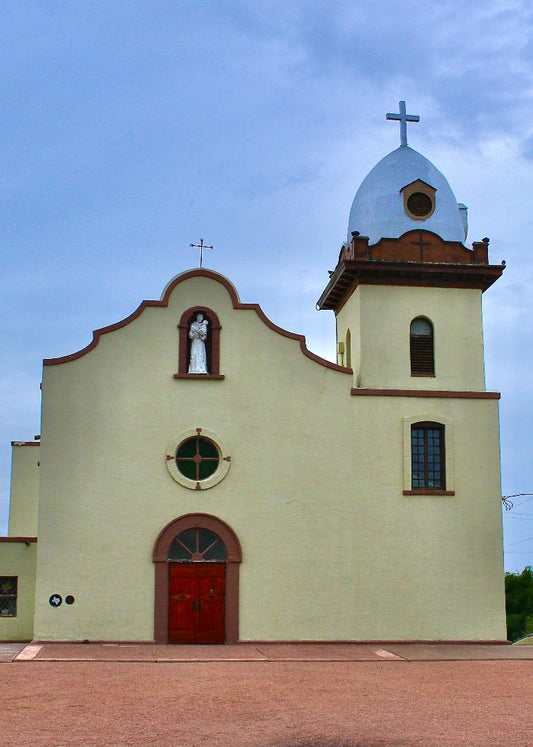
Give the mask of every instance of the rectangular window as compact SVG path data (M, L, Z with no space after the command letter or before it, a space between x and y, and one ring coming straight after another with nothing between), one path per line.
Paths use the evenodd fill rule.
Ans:
M17 613L17 593L18 577L1 576L0 579L0 617L15 617Z
M444 441L444 426L434 423L418 423L411 426L411 464L412 490L445 490L445 464Z

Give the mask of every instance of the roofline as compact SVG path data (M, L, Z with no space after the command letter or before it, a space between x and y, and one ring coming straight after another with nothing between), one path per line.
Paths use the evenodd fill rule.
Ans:
M504 265L472 265L444 263L382 260L357 260L343 259L339 263L317 303L318 310L340 310L351 293L359 285L383 285L471 288L486 291L503 273Z
M232 283L224 276L216 272L202 268L184 272L178 275L166 285L161 300L143 300L134 312L122 320L94 331L92 340L86 347L72 354L55 358L47 358L43 360L43 366L56 365L73 361L84 356L96 347L103 335L117 330L128 325L141 315L146 308L153 307L167 308L171 294L180 283L195 277L205 277L218 282L225 287L231 299L233 308L237 310L251 310L255 312L264 324L277 333L285 337L298 341L302 352L305 356L325 367L347 374L353 374L353 370L327 360L313 353L307 348L305 336L286 330L273 323L266 315L258 303L241 303L236 290Z

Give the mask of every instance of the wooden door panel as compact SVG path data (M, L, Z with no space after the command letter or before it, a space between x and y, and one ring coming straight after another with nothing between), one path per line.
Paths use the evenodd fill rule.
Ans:
M198 580L196 571L192 564L169 564L169 599L168 622L168 637L169 643L196 643L196 607Z
M225 642L225 563L169 563L169 597L168 620L168 643L182 643L219 644Z
M199 602L199 608L197 634L197 643L212 644L219 644L225 641L224 619L225 601L225 564L205 564L199 566L198 586Z

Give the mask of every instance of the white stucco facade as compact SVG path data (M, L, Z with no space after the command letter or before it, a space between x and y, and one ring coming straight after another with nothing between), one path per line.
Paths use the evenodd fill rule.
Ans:
M505 640L499 453L498 395L485 391L481 307L482 279L468 249L442 244L455 241L420 225L433 258L405 263L402 253L406 238L382 250L391 257L359 259L355 244L342 255L321 303L337 315L338 363L327 362L308 352L303 338L274 326L256 305L242 303L229 280L209 270L188 271L170 281L159 301L144 302L129 318L97 332L88 348L63 358L45 361L42 383L42 425L40 445L14 444L10 541L0 542L0 575L25 577L17 618L0 619L0 639L139 641L165 640L167 607L174 605L167 568L174 561L161 542L167 528L183 517L194 527L229 527L239 549L227 574L226 641ZM412 428L440 428L441 478L420 488L413 478ZM209 477L180 472L180 445L194 438L207 440L218 452L218 466ZM413 375L410 326L416 317L431 323L434 371ZM207 375L188 373L190 323L200 312L207 320ZM54 594L62 599L58 607L49 602Z

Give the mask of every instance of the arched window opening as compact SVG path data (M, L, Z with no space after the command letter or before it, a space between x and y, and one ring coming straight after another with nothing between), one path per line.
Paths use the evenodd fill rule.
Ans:
M411 474L412 490L446 490L445 473L445 430L444 425L433 422L422 422L411 425Z
M433 327L430 321L423 317L417 317L411 322L410 329L410 350L411 376L435 376L434 355L434 342Z
M220 538L213 532L204 528L190 528L180 533L174 540L169 549L168 556L169 561L178 562L224 562L227 558L226 548Z

